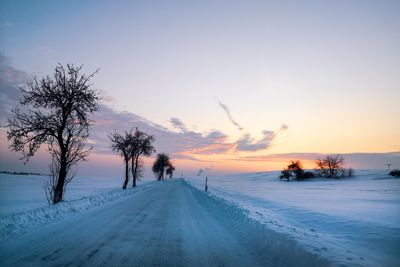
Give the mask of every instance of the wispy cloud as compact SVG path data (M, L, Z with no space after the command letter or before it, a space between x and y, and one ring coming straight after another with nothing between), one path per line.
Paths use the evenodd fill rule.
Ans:
M0 54L0 125L4 125L7 121L7 119L11 114L11 110L15 107L20 95L20 91L19 87L26 83L30 77L27 73L16 69L11 66L8 58Z
M259 140L255 140L250 134L246 134L241 137L236 143L236 147L238 151L254 151L267 149L271 144L271 143L276 136L276 133L273 131L265 130L261 133L263 134L263 138Z
M280 131L285 131L289 129L289 126L285 124L281 124Z
M176 128L182 131L182 132L186 132L188 131L186 126L180 119L173 117L170 120L170 121L174 128Z
M255 151L268 149L276 136L280 133L288 130L289 126L285 124L281 124L280 128L277 131L265 130L262 133L263 137L259 140L257 140L249 133L243 134L241 138L234 143L236 151ZM244 130L242 126L234 119L230 111L229 107L216 98L215 98L218 102L219 106L224 110L228 118L233 125L237 127L240 131Z
M204 133L189 130L187 126L178 118L171 118L170 122L181 131L178 132L172 131L160 125L155 124L148 120L131 112L118 112L105 105L101 105L100 111L93 116L94 123L92 133L90 139L95 146L95 150L99 153L111 153L109 146L109 142L107 134L115 130L122 130L136 127L146 132L155 136L155 145L158 152L165 152L181 158L197 160L196 155L207 155L224 153L233 148L232 144L227 143L227 136L221 132L216 130L212 130Z
M219 100L217 99L219 105L225 112L228 118L232 124L238 128L238 130L242 131L243 129L243 127L237 122L236 121L232 116L229 108Z

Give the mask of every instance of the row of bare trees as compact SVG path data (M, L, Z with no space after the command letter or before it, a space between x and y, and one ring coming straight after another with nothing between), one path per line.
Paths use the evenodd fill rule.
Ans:
M303 167L303 163L299 160L292 161L288 166L281 171L280 179L286 179L288 182L293 176L298 180L302 180L315 177L315 176L328 178L349 177L353 176L354 172L352 168L347 169L343 167L345 162L343 155L336 154L338 155L327 155L325 158L319 159L315 162L316 166L313 172L309 171L305 171Z
M25 88L21 88L22 94L20 101L20 107L12 110L12 115L8 122L7 136L11 149L22 153L21 159L28 161L39 149L43 144L47 145L51 157L49 181L44 184L44 190L49 203L56 204L62 201L67 185L75 175L78 162L85 160L93 147L87 145L91 123L89 116L99 109L99 92L92 88L91 80L97 72L87 75L81 73L82 66L77 67L71 64L65 66L58 64L55 69L53 76L47 76L40 79L36 78L29 82ZM112 150L119 154L123 157L125 165L125 179L123 185L124 190L129 182L129 164L130 164L134 188L143 171L143 157L151 156L155 151L153 144L154 137L136 129L121 133L115 132L109 136L112 144ZM166 154L158 154L153 170L159 180L164 179L164 170L171 178L175 168Z
M129 162L130 164L133 183L131 184L135 187L139 178L143 172L143 161L142 157L148 157L152 155L155 151L153 144L154 140L154 136L150 135L138 130L138 128L134 129L136 130L125 131L122 133L118 133L116 130L113 134L109 135L112 150L122 156L124 161L125 167L125 179L123 185L123 189L126 189L129 181Z
M125 177L123 185L123 189L126 189L129 181L129 167L130 165L133 183L133 187L135 187L138 179L142 176L144 170L143 163L143 157L149 157L156 151L153 145L154 141L155 141L154 136L148 134L141 131L136 128L135 130L125 131L121 133L115 131L113 134L109 135L112 150L120 155L123 159L125 167ZM175 168L172 163L170 157L164 153L159 153L157 156L152 169L156 177L159 181L164 179L164 173L172 178Z

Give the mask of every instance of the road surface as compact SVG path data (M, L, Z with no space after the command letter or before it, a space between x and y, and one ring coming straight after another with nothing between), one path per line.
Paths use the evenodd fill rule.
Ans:
M0 242L0 266L325 266L329 264L315 255L307 252L295 242L284 237L247 218L242 211L190 186L182 179L159 182L162 184L141 191L117 201L83 212L33 231L6 242Z

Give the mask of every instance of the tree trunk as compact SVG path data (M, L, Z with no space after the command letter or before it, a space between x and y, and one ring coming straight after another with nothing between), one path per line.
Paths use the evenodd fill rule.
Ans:
M125 180L123 184L123 189L126 189L127 187L127 186L129 179L129 160L125 160Z
M53 204L56 204L62 201L63 199L63 194L65 183L66 178L67 174L67 166L66 162L65 155L62 154L61 157L59 174L58 175L57 184L54 190L53 200Z
M133 182L133 187L136 187L137 174L138 166L138 158L140 157L135 157L135 164L133 164L134 163L134 159L132 157L132 168Z

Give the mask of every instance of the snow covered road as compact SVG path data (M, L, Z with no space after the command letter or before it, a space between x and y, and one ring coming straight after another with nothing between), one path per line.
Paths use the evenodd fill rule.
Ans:
M68 217L10 240L0 241L0 266L181 266L326 266L330 264L316 255L305 251L298 243L268 229L257 222L248 218L241 210L188 185L183 179L163 181L159 186L153 186L121 199Z

